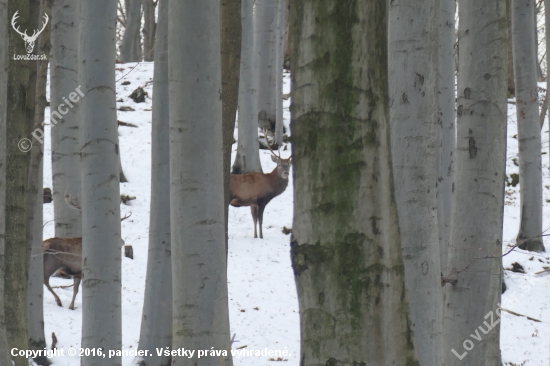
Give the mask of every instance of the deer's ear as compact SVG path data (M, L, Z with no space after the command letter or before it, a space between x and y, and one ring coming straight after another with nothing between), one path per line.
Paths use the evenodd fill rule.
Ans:
M271 158L273 162L278 162L278 158L276 156L272 155L271 154Z

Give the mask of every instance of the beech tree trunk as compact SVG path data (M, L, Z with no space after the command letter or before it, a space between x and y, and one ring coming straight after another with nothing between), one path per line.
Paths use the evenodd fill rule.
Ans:
M291 240L291 256L297 285L301 322L301 365L363 365L368 366L419 365L414 345L401 248L400 230L395 200L391 158L388 95L388 51L387 44L388 0L379 0L358 2L353 0L301 0L292 2L290 13L292 88L292 124L295 194L293 232Z
M222 87L221 71L220 4L218 0L179 0L170 2L168 40L168 75L170 94L170 193L172 259L172 277L185 280L173 281L173 349L184 348L199 350L225 350L226 355L212 356L199 358L196 352L192 358L175 357L171 365L224 365L231 366L227 280L227 266L225 240L224 209L222 116L222 102L219 94ZM199 154L200 150L212 152L207 154Z
M11 356L6 333L6 322L4 314L4 307L5 291L4 287L5 265L5 260L6 216L7 212L6 203L6 189L7 185L6 176L6 160L7 148L6 131L7 89L8 76L7 71L9 50L8 25L8 15L7 0L0 0L0 364L8 366L11 362Z
M254 48L255 56L254 60L255 64L258 111L257 120L258 127L268 129L271 133L275 133L276 119L276 101L275 97L276 87L276 46L278 42L277 32L278 6L278 0L255 0L254 13Z
M28 176L30 165L30 154L19 149L18 144L21 138L30 136L29 131L33 119L29 120L28 108L34 107L30 81L31 67L30 62L25 62L8 58L7 103L6 117L7 125L6 137L7 147L6 175L7 179L6 190L5 265L4 272L5 288L4 301L7 337L9 348L27 349L28 345L27 312L26 298L27 294L27 281L30 252L27 242L27 206ZM34 24L30 19L30 0L9 0L8 5L8 19L12 19L17 10L19 16L17 23L21 29L31 29ZM23 55L27 54L23 40L20 35L13 31L8 31L9 42L8 46L9 54ZM18 356L13 358L16 366L28 366L27 358Z
M222 106L223 140L223 161L225 200L224 210L225 220L226 240L227 242L228 218L229 194L229 184L230 180L232 147L234 142L234 137L236 117L239 95L242 31L241 10L242 4L242 0L221 0L221 51L222 73Z
M439 0L395 0L390 3L389 20L389 83L392 160L395 186L395 198L397 205L405 272L405 282L409 297L411 325L420 365L441 366L441 326L443 314L438 228L437 211L438 207L437 189L439 172L438 165L438 148L441 144L439 129L437 75L438 66Z
M438 102L441 124L440 133L441 137L439 170L438 193L438 221L440 244L440 265L442 272L447 270L446 264L450 237L452 204L452 192L454 169L454 157L456 145L455 102L455 70L454 45L456 40L455 31L455 18L456 0L440 0L439 57L439 66L438 81L439 85Z
M52 180L55 227L55 236L63 238L82 237L82 216L79 211L71 207L66 203L65 196L69 195L78 200L81 194L80 159L80 127L81 123L80 106L83 100L73 103L70 99L71 95L79 97L78 58L79 37L78 30L80 22L80 1L68 0L53 0L52 19L51 44L52 48L50 84L51 138Z
M275 141L280 148L283 142L284 119L283 116L283 75L284 53L284 43L286 24L286 13L285 0L278 0L276 37L277 36L276 42L275 63L276 68L275 77L276 92L275 90L276 116Z
M506 3L489 0L470 1L464 0L459 3L459 60L457 114L457 146L456 151L453 202L453 213L447 271L443 272L443 283L445 287L443 350L445 357L443 365L502 366L499 343L500 327L497 321L502 288L502 233L503 217L507 106L507 48ZM472 338L479 334L483 340L474 344Z
M141 61L140 27L141 25L141 6L142 0L125 0L126 8L126 26L120 48L120 57L123 62L137 62Z
M113 66L116 58L115 29L114 25L117 17L117 3L111 0L82 1L81 8L79 51L79 81L85 95L81 101L81 176L82 184L81 195L83 238L82 262L82 348L102 348L105 354L110 350L122 349L121 308L121 244L119 173L118 157L119 153L116 107L115 71ZM86 356L81 358L81 366L121 366L121 357Z
M241 15L242 23L242 32L240 77L238 106L238 138L237 153L232 168L232 174L242 174L250 172L262 172L262 169L259 157L258 126L257 120L258 110L257 97L258 99L257 75L255 71L255 59L257 56L254 50L255 41L254 40L255 34L253 30L253 16L254 0L242 0L242 11Z
M153 91L152 141L151 198L149 240L146 281L143 311L139 344L139 349L150 350L158 348L172 347L172 286L170 209L169 130L169 91L168 68L168 10L169 0L160 0L159 7L159 25L157 31ZM158 356L155 351L153 356L142 359L142 366L170 366L170 357L164 356Z
M32 168L29 181L29 202L32 194L34 195L33 203L28 205L29 210L34 209L33 219L29 221L29 229L33 231L28 236L28 240L31 247L31 252L27 293L29 344L29 349L39 350L46 348L46 342L44 330L43 299L43 285L44 281L43 264L43 144L35 144L31 153ZM37 129L43 129L45 109L47 103L46 96L48 61L42 60L37 62L36 107L33 131ZM51 25L49 23L39 37L38 46L39 52L48 55L51 49L50 36ZM43 0L40 5L39 17L42 21L45 12L51 20L52 0ZM34 358L35 362L41 365L47 365L51 364L50 360L44 356Z
M541 136L538 105L537 60L534 30L535 15L534 8L536 4L536 0L512 0L512 41L514 61L514 72L518 133L520 180L521 221L517 241L521 249L540 252L545 251L542 239L542 177L541 154Z
M155 41L157 24L155 21L155 10L157 2L156 4L154 0L143 0L142 2L144 19L143 36L144 41L143 46L143 60L149 62L154 61L154 57Z

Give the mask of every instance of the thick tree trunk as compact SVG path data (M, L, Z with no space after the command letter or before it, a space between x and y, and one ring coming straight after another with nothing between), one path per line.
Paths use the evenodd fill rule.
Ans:
M545 25L546 45L546 50L550 50L550 0L544 0L545 21L546 27ZM550 104L549 92L550 90L550 77L548 77L550 74L550 52L546 51L547 72L546 85L547 85L547 109L546 109L548 117L550 123L550 108L548 108ZM550 132L549 135L550 138Z
M437 78L439 40L439 0L393 0L390 5L389 18L389 81L391 139L394 180L405 272L405 282L409 297L411 326L420 364L427 366L440 366L442 353L440 342L441 324L443 317L438 227L437 212L438 207L437 188L439 172L438 165L438 146L442 145L439 138Z
M276 67L275 78L276 91L275 92L276 114L275 140L279 148L282 144L283 140L283 132L284 128L283 121L283 75L284 53L284 43L286 24L286 13L285 0L278 0L278 12L276 32L277 37L276 42L275 63Z
M276 118L276 104L275 100L276 84L276 70L275 53L278 40L277 36L278 0L255 0L253 20L254 26L254 44L256 81L258 110L257 123L260 128L267 128L271 133L275 132Z
M221 80L220 4L218 0L179 0L170 2L168 42L169 47L170 129L170 183L172 262L172 276L186 281L173 281L173 349L184 348L199 350L225 350L228 356L198 358L197 353L190 359L178 357L173 360L173 365L232 365L230 347L224 214L222 111L222 102L220 98ZM209 154L196 154L200 151L214 152Z
M54 0L52 12L51 51L50 99L51 123L52 177L53 199L56 237L69 238L82 236L82 217L81 213L68 205L65 200L65 196L69 195L74 198L79 199L81 192L80 161L80 127L81 123L80 112L81 101L75 103L70 100L71 96L78 96L79 81L78 76L78 55L79 39L78 28L80 21L80 1L68 0Z
M126 0L126 26L120 49L120 57L123 62L137 62L141 61L140 29L141 23L141 6L142 0Z
M440 0L439 61L439 76L438 80L439 86L438 102L441 124L441 145L439 153L440 159L439 165L438 200L438 220L440 244L440 266L442 271L446 271L446 265L450 236L452 205L452 188L454 169L453 163L456 145L455 104L455 72L454 45L456 40L455 33L455 18L456 0Z
M4 282L5 255L6 221L6 156L7 152L6 127L7 91L8 73L7 75L8 57L8 49L9 45L8 38L8 17L7 0L0 0L0 365L11 365L10 351L6 334L6 323L4 313L4 301L5 297Z
M332 0L328 1L302 0L293 3L290 13L292 88L293 92L292 117L293 155L295 178L295 195L293 233L291 253L298 291L301 321L301 366L351 364L370 366L419 365L412 340L413 335L406 289L396 204L394 198L390 145L388 94L387 43L388 2L384 0L361 2L350 0Z
M545 250L542 239L542 178L541 155L541 135L538 108L538 93L536 68L537 60L534 31L534 8L536 4L535 0L512 0L512 40L514 60L514 75L516 91L517 115L519 154L520 178L521 223L517 239L520 248L540 252Z
M504 3L487 0L471 1L465 0L459 3L459 61L457 115L457 141L453 201L453 213L447 271L443 273L445 297L444 331L443 338L444 365L502 366L499 346L500 326L491 320L499 316L498 306L502 289L502 236L507 112L507 50L506 7ZM474 344L471 338L479 334L483 340Z
M26 349L28 345L27 314L26 303L28 267L30 252L27 243L27 199L28 177L30 162L30 154L19 149L18 144L21 139L29 136L29 117L28 110L31 104L34 93L30 84L30 62L9 59L8 63L7 118L7 130L6 134L7 148L6 172L7 176L6 194L5 263L5 313L7 337L10 348ZM8 19L12 19L17 10L19 16L17 23L21 29L32 29L33 24L30 20L30 0L14 0L8 2ZM11 54L23 55L27 54L25 44L20 35L13 31L8 31L9 43L8 49ZM15 357L15 366L27 366L29 361L24 357Z
M110 0L82 1L80 26L79 57L79 78L84 96L81 101L81 175L82 183L81 196L83 237L82 268L82 348L103 348L104 353L122 348L121 323L121 247L119 174L118 157L119 151L116 112L115 72L114 67L116 55L115 34L115 23L117 15L117 3ZM98 356L81 357L82 366L121 365L121 357L105 358Z
M242 23L242 32L240 78L238 104L238 141L236 157L232 167L232 174L241 174L251 172L262 172L262 169L259 157L258 128L257 118L258 112L258 102L257 75L254 68L256 55L254 50L253 11L254 4L253 0L242 0L242 11L241 15Z
M139 349L150 350L158 348L172 347L172 280L171 257L170 210L169 131L169 96L168 65L168 0L160 0L159 7L159 25L157 29L157 38L155 55L152 131L152 142L151 197L149 243L144 303L139 344ZM170 366L170 357L162 356L157 356L155 351L153 357L144 358L142 366Z
M154 61L154 55L155 43L156 31L157 25L155 21L155 10L156 4L154 0L143 0L142 4L143 8L144 21L143 34L144 41L143 46L143 60L149 62Z
M226 241L227 239L229 195L229 185L231 166L231 156L234 139L235 124L239 95L239 82L241 59L242 26L241 15L241 0L221 0L221 45L222 79L222 106L223 140L223 161L225 200L224 211L225 219Z
M46 348L46 342L44 330L43 301L43 215L43 144L35 144L31 153L32 170L29 181L29 202L32 193L34 194L33 207L29 204L29 210L34 207L33 221L29 221L29 229L33 230L28 237L31 248L31 253L27 294L29 342L29 349L39 350ZM36 109L33 130L43 128L45 109L47 103L46 95L48 60L38 61L36 92ZM50 36L51 25L49 23L39 37L39 52L48 55L51 49ZM52 0L43 0L39 14L40 18L45 12L51 20ZM41 365L50 365L50 360L44 356L34 358L35 362Z

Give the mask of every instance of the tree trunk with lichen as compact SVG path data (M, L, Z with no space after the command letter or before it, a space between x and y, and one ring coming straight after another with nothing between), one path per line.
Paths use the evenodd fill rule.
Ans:
M395 0L390 3L389 20L389 84L392 157L396 200L397 204L407 291L409 296L411 319L417 353L421 366L441 366L440 334L443 315L440 266L438 218L436 214L438 209L438 191L440 131L438 111L437 75L438 65L439 0Z
M506 3L489 0L470 1L466 0L459 3L459 62L457 112L457 141L453 201L453 213L447 269L443 274L445 297L444 308L443 339L444 365L501 366L499 341L501 328L491 320L497 318L502 286L502 236L504 192L507 104L507 27ZM468 342L472 333L481 335L482 341L471 348Z
M536 4L536 0L512 0L512 41L514 61L514 72L518 134L520 182L521 221L517 241L521 249L540 252L545 250L542 239L542 196L541 135L539 117L537 75L537 59L534 29L535 15L534 8Z
M8 76L7 72L8 58L8 49L9 45L8 38L8 17L7 0L0 0L0 364L5 365L11 364L10 352L6 332L6 325L4 313L4 301L5 297L4 282L5 255L6 221L6 155L7 151L6 128L7 88L7 84Z
M384 0L369 1L335 0L320 2L313 0L293 1L290 13L292 88L292 124L295 195L293 231L291 242L291 256L297 284L301 321L301 366L352 364L370 366L419 365L414 345L400 244L399 224L394 196L390 144L388 93L387 40L388 2Z

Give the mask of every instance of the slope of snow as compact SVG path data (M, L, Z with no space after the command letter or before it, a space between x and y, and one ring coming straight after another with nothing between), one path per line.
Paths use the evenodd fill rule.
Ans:
M247 350L285 350L289 353L287 365L297 365L299 361L299 318L295 284L290 262L290 236L281 233L283 226L291 228L293 207L292 182L289 182L289 188L266 207L264 218L264 239L253 239L252 217L248 208L229 208L229 248L228 271L231 333L235 335L234 350L245 345ZM120 148L124 172L129 181L120 185L121 194L138 197L127 206L121 204L121 214L133 213L130 218L122 222L122 236L127 246L132 244L134 251L134 261L122 256L122 294L123 350L137 350L138 344L143 302L147 256L150 196L150 176L152 84L153 63L141 63L132 71L135 64L117 65L117 101L117 107L126 106L134 108L133 112L118 111L118 120L138 125L137 128L119 126ZM53 288L63 301L63 309L57 306L52 295L44 288L45 335L50 346L52 332L56 333L58 349L80 348L81 312L82 305L81 288L77 297L74 312L67 308L72 296L73 288ZM44 204L44 239L54 236L53 213L53 204ZM51 187L51 151L49 138L45 140L44 170L44 187ZM270 357L249 356L234 359L234 365L264 365ZM145 103L135 103L128 97L137 86L142 86L150 94ZM53 357L56 365L70 366L81 364L78 356ZM261 161L265 172L271 171L275 166L268 151L261 150ZM70 285L73 281L52 277L50 282L53 287ZM287 127L289 122L288 101L285 101L285 123ZM132 365L134 357L123 357L123 366ZM285 75L285 94L289 91L289 76ZM284 157L290 156L290 146L280 154ZM47 118L46 135L49 136L49 122ZM122 86L123 81L130 81L129 85Z
M290 228L292 224L293 197L291 181L287 190L268 205L265 212L264 239L253 239L252 217L248 208L229 208L229 254L228 269L231 333L236 335L233 349L244 346L249 350L288 350L285 366L299 365L299 319L295 285L290 260L289 236L282 233L283 226ZM152 81L153 63L141 63L132 71L135 64L117 65L117 99L123 98L116 107L127 106L134 108L134 112L117 112L119 120L137 125L137 128L119 127L121 154L124 171L129 181L121 185L121 193L137 197L129 206L121 205L121 214L132 213L131 217L122 223L122 235L127 245L133 245L134 260L122 257L122 274L123 350L136 350L138 346L144 291L148 237L150 194L150 150ZM502 310L501 341L503 363L507 366L523 366L548 365L550 334L550 272L534 274L550 267L550 255L533 253L516 249L503 258L504 276L508 289L502 299L502 308L526 316L519 316ZM51 344L51 335L54 331L59 342L56 347L66 349L80 347L81 313L81 291L78 295L74 311L68 310L73 288L55 288L64 305L63 309L57 306L51 294L45 288L44 297L45 328L48 344ZM506 188L504 222L503 253L508 252L515 243L520 218L519 185ZM517 132L515 105L509 104L507 175L520 172L514 161L517 157ZM548 123L543 127L544 217L544 229L550 229L550 190L548 149ZM54 235L52 204L44 204L44 239ZM51 151L48 137L45 144L44 187L51 187ZM137 104L127 97L137 86L142 86L150 94L145 103ZM266 365L269 357L234 358L234 365ZM78 357L63 356L52 359L58 365L75 366L81 364ZM267 151L260 151L265 173L275 167ZM52 286L69 285L72 281L51 277ZM510 270L514 262L520 263L527 273L515 273ZM285 126L289 125L288 101L285 101ZM123 365L128 366L134 362L134 357L123 357ZM286 73L284 83L285 93L289 92L289 78ZM281 153L286 157L291 154L289 148ZM457 345L456 350L463 353L462 345ZM125 80L130 81L130 85L120 85ZM545 244L550 251L548 240L544 237ZM484 318L478 324L483 325Z

